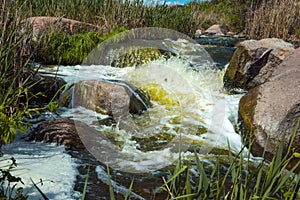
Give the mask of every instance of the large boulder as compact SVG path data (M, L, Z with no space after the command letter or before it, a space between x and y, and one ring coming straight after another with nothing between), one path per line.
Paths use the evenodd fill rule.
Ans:
M237 88L248 90L266 82L271 76L278 66L294 49L293 45L284 41L280 39L272 38L266 38L268 39L256 40L247 40L239 43L235 52L232 58L224 76L224 85L226 89L230 90L234 90Z
M72 99L73 107L81 106L95 111L99 113L105 114L113 116L119 116L126 115L130 113L136 114L140 114L148 108L150 107L150 101L147 95L141 90L135 86L131 84L127 83L123 81L103 81L89 80L87 81L83 81L75 84L73 90L73 95Z
M228 27L225 25L216 24L211 26L204 32L206 34L219 36L223 36L227 35L227 34L229 31Z
M107 30L102 27L98 26L88 23L81 22L76 20L58 17L42 16L37 16L35 17L31 17L27 18L21 22L23 27L25 27L29 25L32 25L33 31L33 39L36 40L42 36L43 34L55 31L55 32L60 31L65 32L71 34L81 33L83 32L98 31L102 33L102 34L107 32Z
M286 147L287 147L290 136L300 115L300 48L298 48L278 66L269 79L269 81L251 90L240 100L239 107L239 118L242 135L246 142L249 142L250 137L254 139L251 151L256 156L262 156L265 149L266 153L266 157L271 158L283 136L286 131L286 135L284 141ZM300 129L298 129L296 137L293 146L296 152L300 152Z

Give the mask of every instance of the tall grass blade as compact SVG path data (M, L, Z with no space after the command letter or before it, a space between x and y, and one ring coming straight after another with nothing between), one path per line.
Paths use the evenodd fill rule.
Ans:
M90 166L88 166L87 171L87 173L84 185L82 196L81 200L84 200L86 195L87 190L87 186L89 177L90 170Z
M178 176L184 172L187 168L188 167L184 165L182 168L177 171L175 171L175 175L174 173L170 178L170 179L167 180L166 183L165 182L163 186L173 181L177 178L178 178Z
M209 181L207 177L203 166L195 150L194 153L196 159L197 167L199 171L200 175L198 185L198 191L196 192L201 193L199 192L203 189L204 192L206 192L209 186Z
M131 183L125 196L125 200L126 200L130 197L130 193L131 193L134 181L134 179L132 179Z
M115 200L114 191L111 179L110 172L108 165L107 166L108 181L109 187L110 198L111 200Z

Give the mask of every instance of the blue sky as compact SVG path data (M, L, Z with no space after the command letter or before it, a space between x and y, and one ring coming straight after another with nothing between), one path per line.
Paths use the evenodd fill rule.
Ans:
M163 4L163 2L166 2L168 4L179 4L183 5L189 2L191 2L191 0L152 0L154 1L150 0L146 0L146 1L155 2L159 2L159 4ZM208 1L210 0L199 0L197 1L202 2Z

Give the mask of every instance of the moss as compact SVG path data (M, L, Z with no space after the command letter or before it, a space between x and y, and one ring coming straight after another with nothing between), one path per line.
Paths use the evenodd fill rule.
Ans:
M253 141L254 136L256 133L256 128L253 124L253 120L255 112L257 101L256 102L259 92L259 88L257 87L248 92L246 95L241 98L239 105L239 110L238 114L239 122L239 126L244 142L245 145L250 145L250 141Z
M175 106L179 106L179 102L176 96L176 95L173 94L167 91L161 86L159 84L155 84L148 84L142 87L141 89L146 92L150 99L162 105L165 105L167 109L170 109Z
M98 44L111 37L125 30L121 28L107 34L103 36L96 32L82 33L71 35L67 33L62 32L52 33L47 34L39 41L37 55L36 60L45 64L55 64L72 65L81 64L84 60L89 54Z
M154 60L161 58L162 56L161 52L158 49L154 48L132 48L128 50L128 52L120 56L115 60L113 61L111 65L115 67L123 68L126 67L136 67L140 65L142 65Z

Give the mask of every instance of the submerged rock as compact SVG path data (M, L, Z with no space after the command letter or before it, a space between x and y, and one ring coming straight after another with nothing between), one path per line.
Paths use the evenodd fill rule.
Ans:
M294 49L293 45L284 41L280 39L274 38L267 38L269 39L255 40L247 40L242 42L237 45L237 48L232 58L224 76L224 84L225 88L229 90L233 90L237 88L248 90L265 82L269 79L278 66Z
M28 140L43 141L41 142L55 143L58 145L64 145L68 148L75 149L83 149L85 148L79 136L75 125L74 120L60 118L52 120L41 122L31 133ZM80 122L76 122L76 124L82 123Z
M135 86L131 84L127 83L123 81L100 81L91 80L87 81L83 81L75 84L73 90L73 95L72 99L73 107L82 106L89 109L93 110L99 113L115 116L129 115L129 113L136 114L140 114L148 108L150 107L150 101L147 95L141 90Z
M285 132L286 134L284 143L286 148L292 132L300 115L300 47L289 56L278 66L269 79L269 81L251 90L240 100L239 107L239 118L241 131L245 140L249 142L250 138L254 139L252 147L252 153L256 156L262 156L265 149L266 153L266 157L271 158L275 152ZM300 152L300 129L298 129L295 140L292 147L294 148L295 152Z

